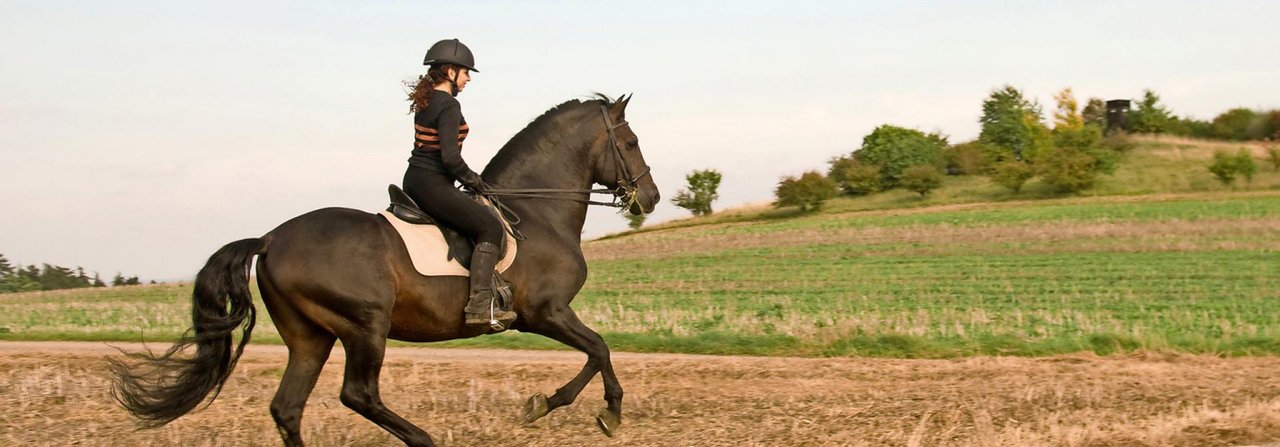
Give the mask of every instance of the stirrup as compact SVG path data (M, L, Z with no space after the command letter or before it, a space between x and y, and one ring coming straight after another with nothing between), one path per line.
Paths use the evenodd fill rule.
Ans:
M464 325L487 325L491 332L489 333L495 333L505 331L516 318L516 314L511 311L507 311L491 310L487 316L482 314L468 314L464 320ZM503 316L497 313L502 312Z
M464 325L475 325L486 324L493 333L505 331L508 327L518 316L512 311L508 310L504 310L497 308L497 300L495 296L495 299L490 299L489 308L487 314L476 314L466 313L464 320Z

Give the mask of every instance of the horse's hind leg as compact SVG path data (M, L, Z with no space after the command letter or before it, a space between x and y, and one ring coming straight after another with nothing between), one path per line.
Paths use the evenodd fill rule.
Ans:
M323 334L314 338L308 338L289 343L289 361L278 390L271 404L271 412L281 436L286 446L303 446L300 432L301 418L306 401L313 389L333 346L335 339L332 335Z
M381 401L378 386L379 377L384 357L387 330L383 327L382 331L367 327L365 331L355 331L353 335L341 337L346 353L345 377L340 399L342 403L394 435L409 446L435 446L427 433L401 417L386 407Z
M588 359L582 370L570 381L560 388L550 398L545 398L540 394L533 397L526 406L525 417L526 422L532 422L556 408L572 403L595 374L601 371L604 384L607 407L600 412L596 418L601 430L608 436L612 436L621 422L621 406L623 391L612 368L608 346L600 336L581 322L572 310L566 306L549 314L547 318L529 324L529 331L554 339L588 354Z
M267 271L260 268L258 278L264 303L289 351L289 357L285 372L270 408L271 412L285 446L303 446L300 430L301 420L306 402L335 343L336 337L308 319L289 304L299 299L290 299L281 294Z

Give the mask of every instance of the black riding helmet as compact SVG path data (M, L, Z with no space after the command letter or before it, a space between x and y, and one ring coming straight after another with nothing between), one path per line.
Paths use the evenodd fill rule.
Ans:
M423 65L446 64L451 64L466 68L477 73L478 71L475 67L474 56L470 49L464 44L457 39L446 39L438 42L431 46L427 52L424 59Z

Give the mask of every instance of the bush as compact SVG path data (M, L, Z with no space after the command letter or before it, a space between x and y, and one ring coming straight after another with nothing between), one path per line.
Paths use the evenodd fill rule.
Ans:
M834 181L816 171L809 171L798 177L787 176L782 179L775 190L776 200L774 207L797 206L802 211L810 211L820 209L823 203L837 194L837 186Z
M1096 182L1099 162L1097 158L1084 149L1069 147L1059 147L1051 150L1037 165L1036 169L1045 183L1055 187L1058 191L1071 193L1078 192L1091 187Z
M983 173L991 166L992 161L989 155L991 149L979 141L971 141L971 142L950 146L944 150L944 157L947 173L954 175L974 175Z
M1247 150L1242 148L1237 153L1233 155L1224 150L1215 151L1214 160L1208 168L1224 185L1230 185L1234 183L1234 180L1240 177L1245 177L1247 181L1251 181L1253 174L1257 172L1257 167L1253 160L1251 155Z
M1268 149L1268 160L1272 166L1274 171L1280 171L1280 148L1274 146L1269 148Z
M1054 146L1059 147L1068 147L1081 149L1100 146L1104 138L1102 128L1092 125L1084 125L1073 128L1059 126L1052 131Z
M623 214L628 223L628 228L635 230L641 228L643 224L647 218L648 214L633 214L629 212L624 212Z
M989 176L992 181L1011 190L1016 193L1019 192L1024 183L1034 175L1032 168L1027 163L1019 161L1009 160L994 164Z
M865 164L856 160L852 157L838 157L831 160L831 167L827 176L835 182L844 193L854 195L863 195L881 191L883 187L881 176L881 168L878 166Z
M942 174L936 166L930 165L918 165L906 169L903 173L901 181L902 186L907 189L918 193L923 197L930 191L941 186L943 181Z
M713 169L695 170L686 176L688 187L679 191L672 201L676 206L687 209L695 216L704 216L712 213L712 204L718 197L717 189L722 179L722 175Z
M853 155L854 159L864 164L879 166L884 190L897 186L903 171L908 167L925 164L941 167L943 163L942 149L947 145L945 137L937 134L926 134L917 130L882 124L864 138L862 145Z
M1113 132L1105 136L1102 142L1102 147L1118 153L1127 151L1133 148L1135 145L1132 137L1122 132Z

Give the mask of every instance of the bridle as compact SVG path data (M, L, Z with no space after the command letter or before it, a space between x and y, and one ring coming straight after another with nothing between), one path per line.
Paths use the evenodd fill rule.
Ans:
M611 150L606 149L614 160L615 174L619 186L615 189L602 188L588 189L526 188L522 189L494 188L484 191L483 195L490 197L501 210L506 207L497 203L496 197L508 197L564 200L595 205L614 207L624 209L631 207L637 201L638 181L651 173L651 168L647 165L633 176L631 168L623 155L623 149L616 138L616 129L629 124L625 121L614 123L608 113L607 107L603 103L600 107L608 136L608 143ZM590 194L613 194L613 200L608 202L590 200ZM513 225L520 220L506 209L503 214L509 214ZM560 194L588 194L587 198L559 195Z

